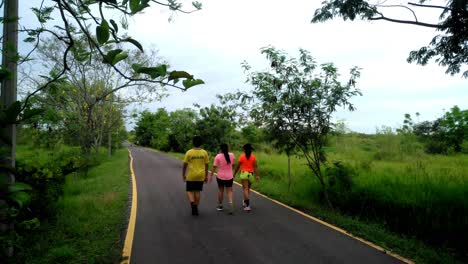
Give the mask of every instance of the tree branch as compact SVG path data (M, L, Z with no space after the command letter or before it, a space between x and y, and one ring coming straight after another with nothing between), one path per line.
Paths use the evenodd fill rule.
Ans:
M370 18L368 19L371 20L384 20L397 23L404 24L410 24L420 26L428 27L433 28L442 29L442 26L436 24L432 24L421 22L416 21L400 20L396 19L388 18L382 15L380 17Z
M437 8L445 10L452 10L452 9L446 6L429 5L420 4L408 2L408 6L409 5L420 7L435 8Z
M377 5L375 6L384 7L399 7L407 9L411 12L412 12L413 15L415 19L415 21L418 21L416 14L412 9L406 6L402 5Z

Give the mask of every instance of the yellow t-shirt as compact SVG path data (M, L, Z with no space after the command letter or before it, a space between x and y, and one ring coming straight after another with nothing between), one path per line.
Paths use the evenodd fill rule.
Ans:
M205 164L208 164L208 154L205 150L201 149L191 149L186 152L184 159L184 163L188 163L188 172L186 176L186 180L189 181L204 181L205 179Z

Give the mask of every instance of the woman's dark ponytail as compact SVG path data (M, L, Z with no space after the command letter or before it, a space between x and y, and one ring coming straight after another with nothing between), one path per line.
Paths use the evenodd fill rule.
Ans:
M249 157L250 158L253 148L251 145L251 144L248 143L243 146L244 153L245 151L245 155L248 161Z
M228 145L224 143L223 143L220 145L221 151L224 155L225 159L227 163L228 164L232 163L231 162L230 158L229 153Z
M245 153L247 160L250 158L252 150L251 152L250 148L249 150L245 150Z

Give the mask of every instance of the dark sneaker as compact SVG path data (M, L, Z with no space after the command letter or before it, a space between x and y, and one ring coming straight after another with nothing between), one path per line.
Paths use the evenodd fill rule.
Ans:
M229 203L229 207L228 214L231 214L231 216L234 212L234 208L233 203Z
M192 213L192 215L198 215L198 209L196 205L191 205Z
M222 205L218 205L216 208L217 211L223 211L223 206Z

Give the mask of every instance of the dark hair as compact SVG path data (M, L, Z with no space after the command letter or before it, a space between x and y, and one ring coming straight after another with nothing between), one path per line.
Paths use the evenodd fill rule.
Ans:
M248 143L244 145L243 148L243 149L245 153L246 158L249 159L251 155L253 149L254 151L254 148L250 145L252 144Z
M223 142L220 146L221 151L224 155L225 159L228 164L232 163L231 162L230 158L229 153L228 145L224 143Z
M194 136L192 140L193 146L196 147L200 147L202 144L202 138L199 136Z

